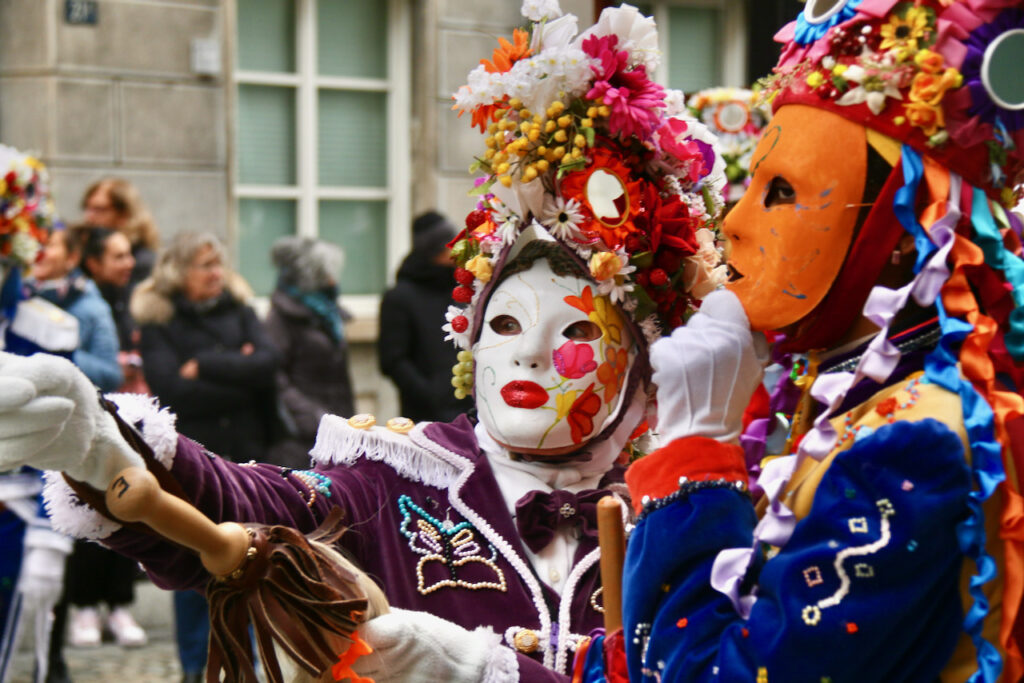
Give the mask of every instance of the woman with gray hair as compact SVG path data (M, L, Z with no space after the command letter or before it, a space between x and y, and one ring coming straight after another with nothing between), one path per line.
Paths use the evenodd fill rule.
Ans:
M178 432L206 445L214 452L236 461L265 458L269 440L268 425L273 423L276 353L263 331L254 311L246 303L252 292L242 278L227 268L224 247L214 234L189 232L176 235L158 259L152 275L138 286L131 299L130 309L141 330L140 348L146 380L154 396L176 413ZM181 590L174 595L179 655L186 682L199 681L205 666L208 623L205 600L197 593Z
M355 412L344 327L348 314L336 303L339 292L337 280L343 264L344 253L339 246L311 238L288 236L276 240L271 251L271 258L278 271L277 287L271 298L271 307L264 327L280 354L280 364L276 375L278 395L290 433L271 446L268 461L283 466L301 469L310 466L309 451L313 445L321 417L326 414L350 416Z

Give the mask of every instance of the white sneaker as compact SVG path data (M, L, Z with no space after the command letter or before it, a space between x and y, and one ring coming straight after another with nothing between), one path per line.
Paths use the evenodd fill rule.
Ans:
M108 617L107 626L113 634L118 645L125 647L141 647L147 643L147 636L144 630L138 624L127 609L122 606L113 610Z
M97 609L92 607L85 607L74 610L71 617L69 639L71 645L75 647L98 647L101 643L100 620Z

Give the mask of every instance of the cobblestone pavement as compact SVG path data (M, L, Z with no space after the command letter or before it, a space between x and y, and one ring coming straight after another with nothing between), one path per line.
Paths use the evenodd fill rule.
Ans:
M113 644L105 644L100 647L86 649L66 648L65 656L73 683L116 683L120 681L127 683L177 683L181 678L180 668L177 658L172 631L149 629L149 644L140 648L125 649ZM31 683L32 665L32 653L23 648L14 658L11 683Z

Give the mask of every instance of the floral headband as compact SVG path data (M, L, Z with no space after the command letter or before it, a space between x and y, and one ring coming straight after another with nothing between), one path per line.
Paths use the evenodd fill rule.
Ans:
M452 243L457 282L444 329L457 346L468 351L480 322L475 319L490 282L526 226L543 229L584 262L602 293L629 312L649 342L683 323L698 301L728 277L716 243L716 220L724 204L725 163L708 128L686 113L683 95L654 83L649 76L659 61L655 22L629 5L603 10L597 24L577 36L577 17L562 14L554 0L526 0L522 13L532 22L531 31L515 30L511 42L502 38L490 61L484 59L454 96L454 109L471 115L471 122L485 134L485 149L470 169L481 174L472 193L481 199L467 218L465 228Z
M1024 57L1024 8L1018 0L918 0L909 3L892 0L809 0L804 10L775 37L786 45L774 74L761 82L775 109L787 103L801 103L827 109L905 143L935 159L1010 208L1016 203L1015 187L1019 185L1024 169L1024 89L1020 86L1019 65Z

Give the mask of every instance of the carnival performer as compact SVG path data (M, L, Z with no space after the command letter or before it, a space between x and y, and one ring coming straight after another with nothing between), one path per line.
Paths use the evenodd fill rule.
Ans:
M0 555L0 682L8 680L11 662L26 610L34 611L35 679L45 681L48 673L48 650L53 622L52 611L62 592L65 558L71 549L71 540L52 530L43 506L41 473L34 469L0 464L0 546L5 550ZM25 300L21 280L22 272L36 261L56 220L56 213L49 191L48 175L45 168L36 158L0 144L0 289L0 346L9 353L28 354L42 351L70 357L79 344L79 327L76 319L53 304L38 297ZM13 397L0 391L3 402Z
M778 35L786 44L779 65L765 85L776 112L753 156L751 188L724 222L733 276L725 290L706 297L700 313L651 350L663 448L632 465L626 476L639 520L629 540L624 581L624 630L579 662L581 678L640 681L1019 681L1024 673L1021 656L1022 519L1020 438L1024 349L1024 263L1020 258L1021 223L1008 212L1021 178L1024 125L1018 70L1024 54L1024 2L837 2L808 2L796 21ZM760 331L778 331L776 351L800 353L790 384L777 394L798 396L787 449L763 467L752 506L740 436L741 416L766 357Z
M230 462L175 434L172 415L139 398L117 397L119 418L137 427L156 455L146 463L166 489L176 491L213 519L279 523L308 532L339 506L351 530L339 541L365 571L381 583L392 607L418 610L388 632L364 636L376 649L401 649L404 659L387 662L386 672L396 680L565 680L573 652L602 618L593 509L603 490L621 491L621 459L648 410L646 345L692 313L693 299L725 277L711 228L722 203L724 167L702 125L686 116L682 93L665 91L647 76L657 63L655 25L631 6L606 10L596 25L577 37L576 16L559 16L555 3L544 3L547 14L530 14L534 35L519 30L470 76L470 85L456 94L456 105L487 133L476 193L481 200L452 249L459 266L446 330L462 351L453 382L459 395L473 394L480 422L462 416L450 423L419 423L398 417L380 425L369 415L323 417L309 471ZM160 586L201 587L210 577L192 553L105 517L87 502L127 463L141 463L73 370L52 360L3 358L0 389L23 396L0 413L7 438L0 442L2 462L31 461L67 475L51 474L47 494L61 527L95 539L142 562ZM35 410L40 416L30 429L25 415ZM497 633L469 632L482 624Z

